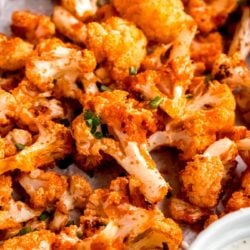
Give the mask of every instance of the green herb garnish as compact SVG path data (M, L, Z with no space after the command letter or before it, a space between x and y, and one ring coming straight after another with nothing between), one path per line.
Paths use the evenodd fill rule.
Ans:
M151 107L152 108L158 108L158 107L162 101L162 97L158 96L156 97L152 100L149 102L149 104Z
M101 84L98 88L100 92L111 91L111 90L108 86Z
M103 133L100 131L98 131L93 134L96 139L100 139L103 138Z
M87 126L91 128L91 132L96 139L100 139L104 137L108 137L108 132L107 125L103 124L101 124L101 120L100 117L99 117L88 110L84 114L84 118Z
M16 143L15 145L17 150L20 151L22 151L25 147L25 145L20 143Z
M24 235L28 233L32 232L32 228L29 226L23 228L19 231L18 235L21 235L19 236Z
M133 66L129 68L129 75L136 75L138 70L137 69L137 68Z
M38 216L39 220L44 221L50 218L50 215L47 211L45 211L43 212L42 213L39 217Z

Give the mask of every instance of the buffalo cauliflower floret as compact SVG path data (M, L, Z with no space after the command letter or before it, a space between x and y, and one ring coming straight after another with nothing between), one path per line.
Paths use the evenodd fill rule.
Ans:
M199 207L209 208L214 207L217 203L222 186L222 181L226 176L229 170L226 165L229 161L230 162L235 159L237 155L237 149L235 144L230 140L225 138L215 142L209 146L205 152L201 155L196 155L193 159L193 161L188 162L187 165L180 175L180 178L183 185L183 188L190 202L195 205Z
M215 79L227 84L232 88L245 86L245 87L249 88L250 78L250 72L247 66L246 61L241 59L239 54L237 53L236 53L231 56L228 56L224 54L221 54L214 63L212 71L212 75Z
M68 184L66 178L57 174L53 172L45 172L41 170L37 169L27 173L22 173L19 178L19 182L25 190L29 196L32 207L37 208L46 208L50 204L55 204L59 200L62 195L67 189Z
M250 207L250 197L249 199L250 191L250 171L247 169L243 174L242 180L241 183L241 189L233 193L229 200L228 201L226 207L227 211L230 212L243 208L248 207Z
M70 97L76 97L76 92L80 90L77 86L76 81L80 78L85 74L91 72L95 69L96 65L95 57L91 51L87 50L79 50L70 45L65 44L60 40L55 38L51 40L46 40L41 43L37 48L37 55L32 56L28 61L26 65L26 76L30 82L32 82L39 90L44 91L48 91L53 89L53 88L57 89L56 91L61 93L61 96Z
M73 41L78 44L82 44L86 41L87 33L87 29L86 25L73 16L69 11L60 6L55 6L53 12L53 22L55 23L56 27L59 31L61 33Z
M47 92L41 93L27 80L23 80L15 89L11 91L14 98L18 104L16 110L16 116L18 124L28 126L30 130L35 131L37 130L37 127L35 121L36 118L41 115L46 119L52 120L53 119L62 119L65 117L64 110L60 101L55 99L56 98L51 98L51 94Z
M1 107L0 116L0 124L1 126L5 126L11 123L14 119L16 115L17 103L14 97L9 93L8 92L1 89L0 90L0 103Z
M5 175L1 175L0 178L0 207L6 209L8 208L10 203L12 192L12 181L10 176Z
M149 144L149 149L150 151L158 147L165 145L175 147L183 151L182 158L187 159L192 158L195 154L203 152L209 145L215 141L217 132L232 128L234 124L235 112L235 101L232 93L228 86L224 84L219 84L218 82L214 82L209 85L208 90L196 93L194 92L190 99L188 99L185 109L181 118L179 119L174 119L166 125L165 131L158 131L151 135L148 140Z
M40 210L36 210L32 209L29 207L24 203L20 201L15 202L12 198L9 202L9 206L5 209L0 211L0 230L4 230L10 228L17 227L20 223L25 222L33 218L38 216L41 212Z
M0 33L0 69L3 70L7 70L12 71L20 69L24 67L26 62L31 55L33 50L33 45L29 43L24 41L20 38L17 37L13 38L8 38Z
M214 62L218 56L222 53L223 49L222 43L222 39L221 35L217 32L213 32L215 33L209 33L208 35L204 36L196 36L191 45L191 57L195 62L196 63L203 63L205 67L205 69L210 70L212 69Z
M242 59L246 59L250 52L250 28L249 30L250 24L250 8L245 7L244 9L243 7L243 12L241 20L237 27L228 53L229 55L233 55L234 53L238 52L241 58Z
M95 55L98 62L100 62L107 59L108 67L111 73L112 77L116 80L121 80L128 76L132 67L138 69L143 59L146 54L146 49L145 49L147 41L143 33L133 24L127 21L117 17L111 17L103 23L92 22L87 25L87 47L94 52Z
M145 247L149 247L153 249L162 248L165 243L170 250L178 249L182 239L182 234L180 229L175 222L168 218L164 218L163 214L156 208L149 210L131 205L128 201L128 197L126 194L126 186L122 178L117 178L116 180L112 181L110 190L96 190L90 197L83 217L81 217L81 223L90 225L93 229L94 234L84 239L80 245L84 246L88 249L96 248L99 246L106 246L110 249L115 249L124 247L130 249L144 249ZM103 221L103 224L98 224L93 221Z
M76 249L77 244L81 241L81 237L83 237L83 233L75 225L71 225L68 227L64 227L56 237L55 243L53 244L53 248L58 250L71 249ZM85 249L84 247L83 249Z
M230 13L234 10L237 5L237 1L235 0L228 0L218 1L214 0L210 1L198 0L189 0L187 6L187 12L193 17L197 24L199 30L205 33L208 33L214 30L216 30L222 25L223 25L227 18Z
M192 21L190 17L184 12L182 2L179 0L156 0L158 1L148 0L144 1L134 0L125 1L119 0L112 0L113 4L120 14L123 17L133 22L143 30L147 37L151 40L155 40L164 43L172 42L178 36L180 32L188 26Z
M168 190L168 185L158 171L155 163L152 159L147 149L147 134L155 130L155 124L152 112L148 110L138 107L136 108L136 102L132 99L127 98L127 92L117 90L111 92L107 91L102 93L87 97L84 101L84 108L86 112L77 117L73 122L72 127L78 153L86 157L91 156L101 157L100 152L103 152L111 156L132 176L136 177L141 182L141 191L149 202L153 203L162 199ZM108 131L102 130L105 123ZM110 133L115 138L110 138L106 133Z
M9 157L7 156L15 155L18 151L22 150L25 146L28 146L32 144L32 136L28 131L21 129L12 129L14 130L10 131L4 139L5 148L4 151L4 157Z
M62 0L62 6L72 13L73 14L79 19L84 21L86 18L94 15L97 9L97 0Z
M171 216L174 220L184 222L190 224L196 223L197 222L204 218L207 214L205 211L200 208L182 200L174 197L170 199L169 210Z
M41 39L46 39L52 37L55 33L55 27L54 23L50 20L50 17L36 14L28 11L16 11L12 13L12 22L11 27L12 31L15 35L27 40L32 43L36 43Z
M21 236L17 236L3 242L1 246L0 247L4 250L14 250L39 249L39 250L46 249L52 249L52 245L54 242L56 237L55 234L50 231L46 230L41 230L39 231L34 231Z
M25 172L34 170L34 169L53 162L57 159L62 159L67 154L71 153L72 147L72 139L70 133L68 129L62 125L46 120L41 117L36 119L36 124L39 131L39 134L37 139L32 145L24 147L19 153L13 156L7 157L3 159L0 159L0 174L10 170L19 169Z
M72 196L73 196L74 202L74 206L78 208L84 208L86 204L88 198L92 192L92 189L90 185L87 181L86 179L81 176L77 175L74 175L69 178L69 191Z

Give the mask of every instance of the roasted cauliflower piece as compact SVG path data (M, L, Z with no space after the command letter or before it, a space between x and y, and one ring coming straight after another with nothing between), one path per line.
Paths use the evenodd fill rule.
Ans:
M214 62L220 55L223 51L222 36L217 32L212 32L214 33L210 33L207 35L200 35L196 36L191 45L191 49L190 54L191 52L191 58L198 64L204 64L204 69L209 70L211 70L213 66Z
M174 0L159 0L155 1L151 0L147 0L143 1L135 0L124 1L120 0L113 0L112 2L115 7L121 16L135 23L139 27L143 30L146 35L150 40L154 40L162 43L166 43L174 41L179 34L186 28L190 28L190 24L194 24L191 17L184 12L182 2L179 0L172 1Z
M35 120L37 117L42 115L46 119L51 120L58 119L62 119L66 116L61 102L57 99L53 98L49 92L44 92L42 93L37 90L36 87L26 80L22 80L16 88L11 91L14 98L18 104L16 108L16 118L17 122L20 126L24 126L28 127L32 131L37 131L37 128Z
M182 234L180 229L175 222L168 218L164 218L163 214L156 208L147 210L143 208L137 207L130 204L126 186L126 178L118 178L113 180L109 189L97 189L90 197L83 217L81 217L81 222L83 225L90 225L93 229L93 234L82 241L79 245L84 247L87 249L97 248L99 246L105 246L109 249L144 249L145 247L149 247L153 249L162 248L164 244L168 246L169 249L178 249L182 239ZM101 226L98 227L98 221L102 222Z
M23 68L28 59L32 54L33 49L33 45L27 42L26 42L20 38L16 37L12 38L8 38L0 33L0 69L3 70L10 71L14 71Z
M14 250L39 249L52 249L52 245L55 241L56 236L55 235L55 234L50 231L46 230L42 230L38 231L34 231L24 235L15 237L5 241L0 245L0 248L4 250L10 250L10 249Z
M8 208L1 210L0 211L0 230L3 230L16 227L21 224L20 223L28 221L33 218L38 216L41 212L41 210L35 210L31 208L24 203L20 201L15 201L11 199L8 204Z
M4 139L5 148L4 149L4 157L9 157L7 156L15 155L18 151L22 150L25 146L28 146L32 144L32 136L27 130L19 129L12 129L14 130L10 131Z
M50 17L42 15L40 15L27 11L16 11L12 13L12 20L11 27L12 31L15 35L20 37L32 43L36 44L39 40L43 39L46 39L52 37L55 33L55 25L50 19Z
M92 189L90 185L85 178L79 175L74 175L69 178L69 191L74 200L74 206L78 208L85 208L88 198L91 194L92 193Z
M228 201L226 206L227 212L230 212L241 209L241 208L250 207L250 197L249 199L250 191L250 172L248 168L243 174L243 176L241 182L241 189L233 193L229 200Z
M235 9L237 5L237 1L235 0L228 0L218 1L214 0L210 1L196 0L189 0L187 6L187 12L193 17L197 24L199 30L205 33L208 33L212 31L216 30L222 25L223 25L227 18L230 13Z
M174 220L190 224L193 224L201 220L205 217L207 216L207 212L198 207L191 204L183 200L174 197L170 199L169 210L171 216Z
M196 153L201 153L211 144L215 141L217 132L230 129L234 125L235 115L235 101L232 93L228 86L224 84L220 84L219 82L214 82L208 85L210 86L204 91L193 92L190 99L188 99L185 109L181 118L170 121L166 126L165 131L158 131L151 135L148 140L149 144L148 146L150 151L158 147L165 145L175 147L179 149L183 152L182 157L185 159L191 159ZM201 85L205 86L203 81Z
M17 102L15 98L9 93L8 92L1 89L0 90L0 103L1 107L0 116L0 124L1 126L5 126L11 124L12 122L12 120L14 120L16 116Z
M77 91L81 91L78 87L76 83L77 80L84 76L84 74L92 72L96 68L96 63L95 58L92 52L88 50L80 50L70 45L65 44L60 40L55 38L50 40L46 40L39 44L37 48L37 55L32 56L28 61L26 65L26 76L30 82L34 84L40 91L50 91L54 89L58 93L60 97L67 97L76 98Z
M139 69L141 63L143 59L146 54L146 48L147 40L142 31L137 28L134 24L127 21L123 19L116 17L111 17L101 24L96 22L92 22L87 25L87 39L86 44L89 49L94 52L97 62L101 62L107 60L108 67L110 72L113 79L117 80L121 80L128 76L132 68Z
M241 59L240 54L236 53L231 56L228 56L224 54L221 54L214 63L212 71L212 74L213 78L219 80L219 81L227 84L233 89L236 87L245 87L249 88L250 82L250 72L247 66L246 61Z
M136 101L127 97L128 92L116 90L111 92L107 91L91 96L89 95L84 101L84 108L86 112L75 119L72 124L73 135L76 141L76 147L79 154L86 157L90 156L99 159L102 157L100 153L102 152L113 157L131 176L135 176L141 183L140 189L150 203L154 203L161 200L168 190L168 185L157 170L155 163L152 159L147 149L147 134L156 129L152 111L147 110L139 107ZM101 126L107 126L108 131L103 131ZM115 138L108 138L107 132Z
M25 172L31 171L37 168L47 164L52 163L57 159L61 159L65 156L71 153L72 147L72 139L69 130L64 126L42 118L41 116L36 119L36 124L39 131L39 134L37 139L32 145L25 147L17 154L13 156L7 157L3 159L0 159L0 174L12 170L19 169Z
M196 155L193 159L193 161L187 163L187 165L180 175L180 178L183 185L183 189L187 196L190 202L195 205L202 208L212 208L217 204L220 192L221 192L223 178L225 178L229 170L227 164L235 159L237 155L237 148L234 142L226 138L220 140L209 146L205 152L201 155Z
M94 15L97 9L97 0L62 0L62 6L65 8L78 18L83 21L87 18Z
M52 204L53 205L60 199L62 195L67 189L68 185L67 180L64 176L61 176L53 172L45 172L41 170L37 169L27 173L22 173L18 180L21 185L30 197L30 204L35 208L43 209L47 207Z
M73 16L69 11L60 6L55 6L53 12L53 22L55 23L56 27L59 31L61 33L68 38L78 44L82 44L85 43L87 36L87 29L86 25Z
M174 86L173 82L168 80L168 76L161 72L159 72L148 70L139 74L131 79L130 88L131 90L141 94L145 99L149 101L149 105L155 100L159 100L159 105L156 107L150 107L152 108L156 108L158 107L168 114L170 116L174 118L179 117L183 114L184 108L187 100L185 96L185 89L181 86L177 84Z
M10 204L10 200L12 199L12 181L11 176L5 175L1 175L0 178L0 207L3 209L8 209Z
M250 33L249 29L250 23L250 9L249 7L245 7L244 9L243 7L243 11L240 23L237 26L228 54L231 56L238 52L240 56L241 59L246 59L250 52Z

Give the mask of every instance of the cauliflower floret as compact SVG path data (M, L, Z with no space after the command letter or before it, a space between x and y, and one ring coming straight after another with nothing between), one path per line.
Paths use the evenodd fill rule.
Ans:
M203 152L209 145L215 141L216 135L219 131L228 130L234 125L235 113L235 101L232 93L228 86L217 82L212 82L204 94L204 92L195 93L194 91L192 98L188 101L182 116L180 119L175 119L169 122L166 126L165 131L158 131L151 135L148 140L149 144L149 149L150 151L156 148L164 145L176 147L183 151L182 158L187 159L192 158L195 154Z
M213 78L227 84L232 88L245 86L245 87L249 88L250 82L250 72L247 66L246 61L241 59L239 54L237 53L236 53L231 56L228 56L224 54L221 54L214 63L212 71L212 74Z
M3 209L8 209L10 203L12 192L12 181L10 176L6 175L1 175L0 178L0 207Z
M57 159L62 159L67 154L71 153L72 147L72 139L69 130L65 127L63 125L57 124L51 121L43 119L43 117L39 117L36 119L36 123L39 133L37 140L31 145L26 147L16 155L5 158L0 160L0 174L10 170L19 169L25 172L30 171L34 169L53 162Z
M97 0L62 0L62 6L65 8L81 20L83 20L83 21L87 18L94 15L97 9Z
M76 98L76 92L81 90L77 87L76 81L80 78L84 76L84 74L92 72L96 68L96 63L95 58L92 52L88 50L79 50L75 48L70 45L65 44L60 40L55 38L53 39L44 41L38 46L37 51L37 55L35 55L29 59L26 65L26 76L39 90L44 91L50 91L55 88L57 92L61 92L61 96Z
M77 175L74 175L69 178L69 186L70 184L69 191L72 196L73 196L74 202L75 207L80 208L84 208L86 204L88 198L92 192L92 189L90 185L87 181L86 179L81 176Z
M53 172L45 172L41 170L37 169L27 173L22 173L18 180L21 185L25 190L30 197L30 202L33 208L46 208L50 204L55 204L59 200L62 195L67 189L68 186L66 178L57 174Z
M196 63L202 63L206 66L204 68L208 70L211 70L213 66L214 62L218 56L222 53L223 49L222 42L222 36L217 32L213 32L215 33L209 33L208 35L204 36L196 36L191 45L191 57L195 62Z
M206 212L200 208L182 200L174 197L170 199L169 210L171 216L174 220L184 222L190 224L196 223L197 222L204 218L207 214L207 212Z
M100 62L107 59L108 67L111 73L112 77L116 80L121 80L129 75L129 70L133 67L138 69L143 59L146 54L146 49L145 49L147 41L143 33L133 24L127 21L117 17L111 17L103 23L92 22L87 25L87 30L88 34L86 43L88 48L93 51L95 55L98 62Z
M11 119L12 121L14 119L16 115L17 103L14 97L9 93L1 89L0 90L0 103L1 107L0 114L0 124L1 126L5 126L11 123Z
M67 10L60 6L55 6L53 12L53 22L55 23L56 27L62 34L78 44L82 44L86 41L87 33L87 29L86 25L77 19L69 12Z
M237 1L235 0L225 0L219 1L213 0L209 1L199 0L189 0L187 6L187 12L193 17L197 24L199 30L205 33L208 33L219 28L222 24L223 25L229 14L234 10L237 5Z
M54 244L53 243L53 248L58 250L73 249L71 250L76 249L77 242L78 243L79 243L81 239L80 240L79 236L83 236L83 233L74 225L72 225L68 227L64 227L56 237L56 240ZM83 249L85 249L84 247Z
M146 100L153 102L157 97L160 101L158 106L171 117L180 117L182 114L187 100L185 96L185 91L183 87L177 84L173 84L173 82L169 80L168 76L161 72L159 72L148 70L139 74L135 77L131 78L130 89L140 93L144 96Z
M17 227L20 223L25 222L31 219L40 215L41 214L41 210L34 210L29 207L24 203L20 201L15 202L12 198L9 202L9 206L8 209L1 210L0 213L0 230L4 230L10 228Z
M226 176L229 170L226 164L230 162L236 158L237 154L237 149L235 144L231 140L224 138L216 142L208 147L206 151L201 155L196 155L193 159L193 161L187 163L187 165L180 175L180 178L183 185L183 188L190 202L195 205L199 207L209 208L214 207L217 203L222 186L222 181Z
M124 1L120 0L113 0L112 2L122 17L123 17L133 22L141 28L145 33L147 37L151 40L155 40L163 43L167 43L173 41L181 32L184 29L192 22L191 18L184 12L182 2L179 0L156 0L147 0L143 1L135 0Z
M0 69L3 70L8 70L12 71L20 69L24 67L26 62L31 55L33 50L33 45L29 43L24 41L21 39L17 37L13 38L8 38L0 33Z
M147 149L147 134L156 129L153 114L151 111L138 107L136 109L136 104L135 100L127 98L128 92L116 90L111 92L105 92L91 96L89 95L84 101L84 109L88 111L78 117L72 122L73 135L76 141L77 150L79 154L87 157L92 156L100 157L100 151L112 156L130 175L135 177L140 181L141 185L140 189L148 201L152 203L156 202L162 199L168 190L168 185L158 171L155 163L152 159ZM102 131L101 122L107 126L108 132L113 134L114 138L108 138L105 131Z
M54 242L56 237L55 234L50 231L46 230L39 230L41 231L37 231L31 232L22 236L18 236L5 241L4 241L0 247L4 250L17 250L38 249L52 249L52 245Z
M83 240L79 245L85 246L88 249L96 248L102 245L108 247L108 249L119 249L119 247L127 249L143 249L147 247L154 249L161 247L166 244L170 250L178 249L182 239L182 234L180 229L175 222L168 218L164 218L163 214L156 208L149 210L131 205L128 200L130 200L126 193L126 185L123 178L118 178L111 183L110 190L97 190L90 196L88 205L83 217L81 217L81 223L88 225L93 228L93 235ZM98 227L98 223L94 222L99 220L105 223Z
M236 29L233 40L232 42L228 53L230 57L231 56L235 54L233 53L239 52L241 59L246 59L250 52L250 8L245 7L244 9L243 7L243 11L241 20Z
M183 187L187 195L190 202L200 207L214 207L217 203L221 189L221 185L222 179L224 175L224 167L221 161L218 157L206 157L198 155L194 157L193 161L188 163L184 171L181 172L181 180L183 184Z
M148 47L147 50L147 54L142 63L142 65L143 69L150 70L160 70L166 62L167 58L165 58L167 54L172 46L172 44L156 44L158 45L153 45Z
M12 129L14 130L10 131L4 139L5 148L4 151L4 156L7 157L13 155L14 155L20 150L21 150L26 146L28 146L32 144L32 136L28 131L21 129Z
M32 43L37 43L40 39L44 39L52 37L55 33L55 27L54 23L50 20L50 17L36 14L28 11L16 11L12 13L12 22L11 27L12 31L15 35L27 40Z
M51 98L51 94L47 92L42 93L38 92L36 88L27 80L23 80L15 89L11 91L12 95L18 104L16 110L17 123L23 125L28 126L31 131L37 131L37 127L35 121L36 117L42 115L46 119L52 120L53 119L62 119L65 117L64 110L60 101L53 98Z
M227 211L230 212L243 208L248 207L250 207L250 197L249 199L250 191L250 172L248 168L243 174L242 180L241 183L241 189L238 191L234 192L228 201L226 207Z

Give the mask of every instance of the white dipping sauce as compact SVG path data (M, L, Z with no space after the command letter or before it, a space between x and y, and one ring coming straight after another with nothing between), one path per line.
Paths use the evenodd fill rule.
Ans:
M249 250L250 248L250 237L246 238L245 238L237 241L223 248L222 250Z

